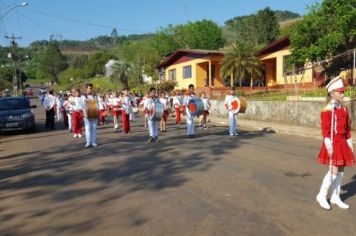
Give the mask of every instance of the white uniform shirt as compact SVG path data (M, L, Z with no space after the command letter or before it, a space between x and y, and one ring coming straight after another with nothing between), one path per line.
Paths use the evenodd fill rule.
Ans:
M52 109L54 107L56 99L54 96L49 94L50 95L47 95L44 99L43 103L43 107L48 110Z
M183 98L180 96L174 96L173 101L174 108L179 108L182 104L183 106Z
M72 107L73 111L79 111L84 109L84 106L82 97L73 97L72 103Z
M230 110L232 109L232 101L236 98L238 97L235 95L226 95L224 103L225 107L226 105L229 111Z
M210 109L210 102L208 98L204 98L204 100L202 97L202 99L204 106L204 110L207 111Z
M163 109L165 110L168 109L168 99L166 98L161 98L159 99L160 103L164 104L163 105Z

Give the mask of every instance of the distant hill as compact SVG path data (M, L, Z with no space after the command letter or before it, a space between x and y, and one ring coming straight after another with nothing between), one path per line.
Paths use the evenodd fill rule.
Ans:
M292 20L297 18L301 18L301 15L297 13L290 11L285 10L287 11L274 10L273 12L274 12L277 18L277 19L280 23L285 21ZM238 16L233 18L226 21L225 20L225 25L230 25L239 21L243 21L250 17L254 16L256 14L250 14L252 15Z
M93 38L86 40L62 40L58 42L60 47L61 51L66 54L88 54L97 51L101 49L109 49L114 47L118 44L127 42L136 41L142 40L153 35L149 34L132 34L134 35L122 36L115 37L104 35ZM40 41L35 41L29 45L31 46L42 46L46 45L50 42L46 40L42 40Z

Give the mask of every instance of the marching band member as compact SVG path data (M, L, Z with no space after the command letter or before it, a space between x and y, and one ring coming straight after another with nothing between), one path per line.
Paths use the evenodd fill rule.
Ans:
M71 133L72 129L72 112L73 108L72 110L73 95L70 93L71 94L67 95L68 99L64 101L63 107L67 117L68 127L68 129Z
M155 120L148 119L147 122L148 123L149 135L150 136L148 142L152 143L157 142L158 136L159 135L158 130L158 122L159 121ZM145 109L147 114L150 110L154 102L159 102L159 98L158 100L155 95L156 93L156 91L154 87L150 88L148 97L144 100L144 111Z
M318 157L317 162L321 164L329 165L329 170L326 174L322 182L319 193L315 198L322 208L330 210L331 208L327 200L327 196L329 188L332 187L332 194L330 199L330 203L334 204L343 209L348 209L349 205L345 204L340 198L340 189L344 173L344 168L355 164L351 134L350 119L348 109L342 104L345 89L343 83L342 76L338 76L330 81L326 87L328 92L327 104L321 112L321 124L323 140L322 146Z
M121 106L121 98L119 96L118 92L115 91L113 94L112 98L108 100L110 101L109 105L111 108L112 114L114 125L114 129L118 129L119 127L119 114Z
M201 117L200 123L200 127L201 129L205 129L207 128L206 124L207 122L207 118L209 114L209 111L211 107L211 104L209 98L207 97L205 92L202 92L201 98L203 102L204 106L204 113Z
M144 97L143 96L142 100L139 105L140 106L144 107L144 105L147 99L149 99L149 93L147 92L145 92ZM143 110L144 116L144 127L146 128L148 127L147 122L148 117L148 113L146 109Z
M65 103L69 102L68 101L68 94L64 94L63 97L63 102L61 108L63 119L64 124L65 128L67 128L68 130L69 125L67 113L67 110L65 108Z
M192 84L190 84L188 88L189 88L188 94L185 97L184 103L186 107L186 114L187 130L187 134L189 138L194 138L194 116L191 115L189 111L189 101L192 99L196 98L194 91L194 85Z
M73 137L76 138L81 138L82 136L83 116L83 111L84 107L83 102L81 96L80 90L78 89L77 88L74 92L74 96L72 100L71 101L72 114L73 132L74 133Z
M105 124L106 110L106 106L104 96L100 96L99 99L99 124L101 125Z
M169 113L169 107L170 107L168 98L165 95L165 93L161 93L161 95L159 99L160 103L164 104L163 105L164 112L163 113L162 120L160 122L160 131L162 132L166 132L166 124L168 119Z
M177 90L173 99L173 105L175 109L176 115L176 124L181 124L181 114L185 113L184 112L184 109L182 112L181 108L182 109L184 105L183 103L183 99L181 95L180 91Z
M237 114L234 113L232 106L233 99L237 97L233 88L232 87L229 91L229 95L226 95L224 104L227 110L228 110L229 124L229 132L230 136L236 136L239 134L236 132L237 122Z
M46 129L50 129L54 130L55 128L55 114L56 104L56 100L54 96L54 91L52 90L50 90L44 99L43 104L43 105L46 110Z
M126 134L130 132L130 114L132 111L132 103L128 93L128 91L126 88L123 92L122 108L123 108L121 112L122 116L122 119L123 133L127 133Z
M96 139L96 130L97 128L99 108L98 103L98 99L93 93L93 84L89 83L87 84L86 85L86 93L82 98L84 106L83 115L84 113L84 120L86 136L86 143L85 147L91 147L89 146L95 147L97 146Z
M132 108L137 107L137 103L138 99L136 95L130 92L129 96L131 101L131 106ZM129 115L129 119L130 121L134 121L135 119L135 113L131 110L130 114Z
M57 122L61 122L63 120L62 111L63 100L61 94L57 93L56 93L54 97L55 97L55 105L56 103L55 110L55 114L57 115L55 115L57 119Z

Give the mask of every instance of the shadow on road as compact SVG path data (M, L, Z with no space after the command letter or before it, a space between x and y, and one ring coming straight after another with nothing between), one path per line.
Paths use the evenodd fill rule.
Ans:
M339 196L344 200L345 200L356 195L356 175L354 175L351 182L348 183L342 186L342 190L347 191Z

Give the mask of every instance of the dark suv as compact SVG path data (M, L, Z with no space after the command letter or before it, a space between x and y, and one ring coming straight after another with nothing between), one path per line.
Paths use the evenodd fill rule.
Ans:
M5 97L0 99L0 131L3 132L3 131L22 130L35 131L36 127L35 121L35 117L32 111L32 108L36 108L36 105L30 105L30 100L26 97Z

